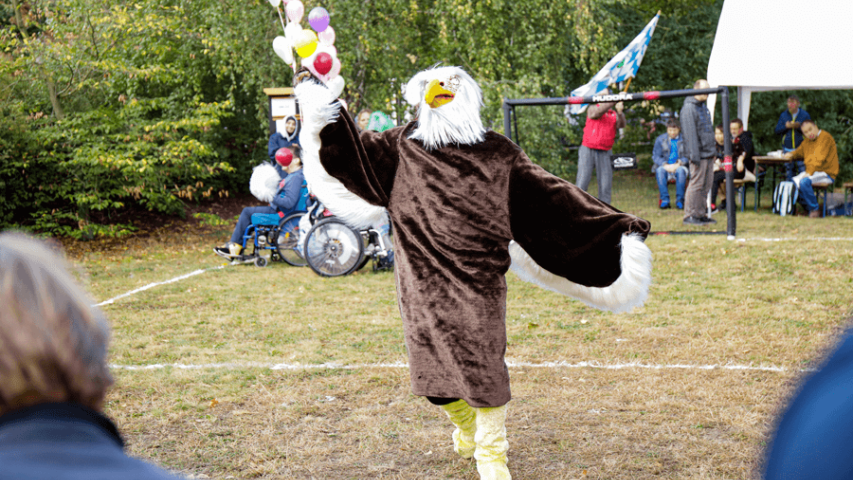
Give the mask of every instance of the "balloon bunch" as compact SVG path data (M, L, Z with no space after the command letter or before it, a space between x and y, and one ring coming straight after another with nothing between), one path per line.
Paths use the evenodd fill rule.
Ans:
M330 25L330 19L328 11L322 7L316 7L312 9L308 16L309 29L303 29L300 24L304 14L304 4L299 0L269 0L272 6L278 11L284 32L284 36L277 36L273 42L273 48L276 54L286 63L296 70L294 51L302 59L301 64L322 81L338 96L342 92L345 82L343 77L339 76L341 65L340 61L337 57L337 50L334 46L335 38L335 31ZM283 2L288 21L286 25L281 15L280 6Z

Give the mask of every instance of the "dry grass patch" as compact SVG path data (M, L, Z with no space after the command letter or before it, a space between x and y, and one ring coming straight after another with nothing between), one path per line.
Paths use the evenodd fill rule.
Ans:
M799 369L813 367L851 315L853 284L853 240L823 241L816 238L853 238L853 221L843 219L816 220L747 214L738 217L739 229L747 238L784 237L798 241L728 241L722 236L651 237L647 242L655 256L654 282L648 304L630 314L616 315L595 310L508 276L508 359L522 363L597 361L602 364L738 364L786 367L786 372L623 369L511 368L513 396L508 424L513 478L748 478L754 475L773 420L799 379ZM449 443L450 426L439 409L410 394L407 369L381 369L280 371L239 367L235 369L116 371L117 381L107 409L130 439L131 452L180 471L217 478L477 478L473 463L456 458ZM135 294L103 308L114 325L110 362L121 365L237 363L313 365L328 363L355 365L407 361L392 274L364 271L344 278L322 279L310 271L277 264L265 269L248 266L226 267ZM128 241L99 251L72 249L70 256L98 302L144 285L223 264L209 250L228 235L223 230Z
M224 478L366 479L478 478L473 461L460 459L453 451L450 435L453 429L441 410L410 394L406 369L364 369L291 372L262 370L118 372L119 389L111 395L107 411L123 426L132 452L182 472ZM790 387L792 374L758 372L601 370L588 369L511 369L513 395L507 424L510 444L510 465L515 479L614 478L747 478L755 472L767 434L767 422Z

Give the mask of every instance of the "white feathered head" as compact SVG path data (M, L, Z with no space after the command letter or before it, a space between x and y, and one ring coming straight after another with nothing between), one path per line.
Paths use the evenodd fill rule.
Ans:
M409 138L420 140L427 149L437 149L451 144L462 145L474 144L484 140L485 131L480 118L480 109L483 105L481 90L475 81L461 68L453 66L432 68L418 73L405 85L403 94L406 101L418 109L417 127Z

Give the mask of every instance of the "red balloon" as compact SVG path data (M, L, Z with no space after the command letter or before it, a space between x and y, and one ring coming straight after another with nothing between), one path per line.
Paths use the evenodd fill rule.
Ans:
M313 64L316 71L321 75L326 75L330 71L332 67L333 59L331 55L325 52L320 52L316 57Z
M293 155L290 149L286 148L281 148L276 151L275 156L276 161L283 167L286 167L290 165L293 159Z

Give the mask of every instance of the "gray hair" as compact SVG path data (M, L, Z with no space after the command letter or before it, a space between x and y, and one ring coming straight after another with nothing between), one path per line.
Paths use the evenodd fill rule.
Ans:
M92 306L88 298L69 275L65 261L41 242L19 233L1 233L0 238L0 415L20 408L42 403L59 402L75 402L100 411L107 388L113 383L106 361L110 327L101 312Z

